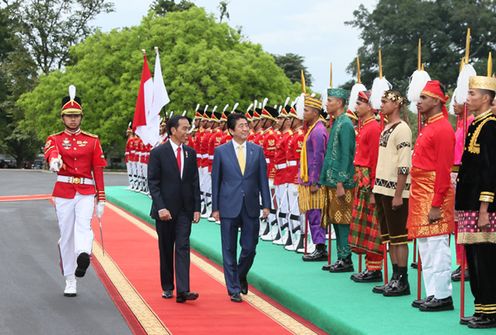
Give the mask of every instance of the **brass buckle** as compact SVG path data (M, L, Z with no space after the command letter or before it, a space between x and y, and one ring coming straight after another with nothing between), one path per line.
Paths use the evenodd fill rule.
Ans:
M75 184L81 184L82 181L81 178L77 177L72 177L72 183Z

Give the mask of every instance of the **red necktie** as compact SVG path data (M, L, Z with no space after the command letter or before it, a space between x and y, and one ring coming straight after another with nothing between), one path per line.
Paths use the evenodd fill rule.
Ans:
M177 154L176 156L179 172L181 176L182 157L181 159L181 147L179 146L177 150Z

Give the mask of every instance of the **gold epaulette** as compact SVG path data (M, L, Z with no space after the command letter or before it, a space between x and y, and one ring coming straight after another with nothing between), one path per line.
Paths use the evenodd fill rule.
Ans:
M85 131L81 131L82 134L95 138L98 138L98 135L90 133Z

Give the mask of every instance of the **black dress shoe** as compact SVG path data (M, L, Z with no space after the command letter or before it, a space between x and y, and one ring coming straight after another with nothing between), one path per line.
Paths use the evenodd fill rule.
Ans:
M242 299L240 293L235 293L230 296L230 300L233 302L240 303L242 302Z
M415 308L418 308L423 304L432 300L435 297L432 295L423 299L415 300L412 302L411 306Z
M462 325L468 325L469 322L473 320L482 317L479 314L475 314L471 316L461 317L459 323Z
M386 288L390 286L392 281L389 281L388 284L381 285L375 286L372 290L373 293L382 294L383 294Z
M496 328L496 317L494 316L490 317L486 315L482 315L479 317L477 317L468 322L468 326L469 328L478 329L492 328Z
M451 296L443 299L438 299L434 298L429 301L422 304L419 306L420 311L429 312L444 311L453 310L454 308L452 298Z
M353 263L351 262L351 258L348 259L338 260L332 265L331 266L329 270L331 273L348 272L353 272L354 270Z
M248 283L246 279L240 279L240 283L241 293L245 295L248 293Z
M356 282L361 283L377 282L381 282L382 280L382 271L378 270L377 271L373 271L365 270L363 272L351 275L351 279Z
M198 299L199 295L198 293L192 292L184 292L182 293L177 293L176 302L179 303L183 303L188 300L194 300Z
M326 261L328 257L327 252L324 250L320 250L316 248L311 254L307 254L302 256L302 260L307 262L314 261Z
M162 294L162 298L167 299L171 299L173 296L173 291L171 290L164 290Z
M461 281L461 276L462 274L461 267L459 267L454 271L452 272L451 277L452 281L456 281L455 282ZM469 274L468 270L465 270L465 274L464 279L466 281L470 281Z
M89 266L90 262L90 257L88 253L83 252L81 253L80 253L77 259L77 267L75 271L75 276L78 277L84 277L86 271Z
M410 295L410 289L409 282L401 276L399 276L398 279L391 281L391 285L384 290L383 295L383 296L390 297L394 297L401 296Z
M325 264L327 265L323 265L321 269L324 271L329 271L331 267L331 264Z

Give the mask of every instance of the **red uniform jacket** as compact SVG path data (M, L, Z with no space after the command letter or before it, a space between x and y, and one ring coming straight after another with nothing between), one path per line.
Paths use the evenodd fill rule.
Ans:
M103 167L107 166L98 136L81 131L73 134L64 131L49 136L46 142L44 151L47 162L54 158L60 157L63 161L63 165L57 175L78 178L86 178L94 180L94 185L80 184L76 182L80 179L75 179L73 183L60 182L56 181L52 195L56 197L71 199L75 197L76 192L85 195L89 195L97 193L98 201L105 200L103 172Z
M273 164L275 168L274 185L279 185L287 183L288 178L286 177L288 165L287 164L287 158L286 158L288 147L288 143L293 134L290 128L289 130L284 131L276 144L276 148L275 153L273 160Z
M286 152L287 166L288 164L287 172L286 170L287 183L298 184L298 176L300 157L301 151L303 146L304 138L304 132L302 128L300 128L291 136L288 142L288 149Z

